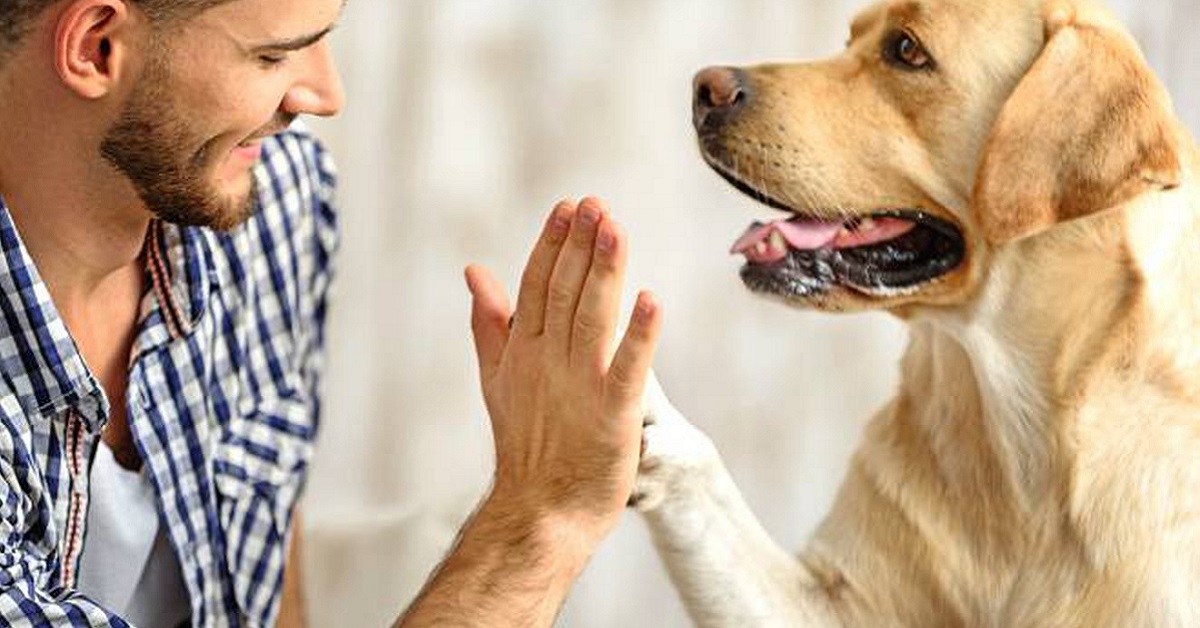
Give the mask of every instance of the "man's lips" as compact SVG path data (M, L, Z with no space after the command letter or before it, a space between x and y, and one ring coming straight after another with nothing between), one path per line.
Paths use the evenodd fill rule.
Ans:
M266 131L258 132L236 145L232 152L236 155L254 159L258 159L261 155L262 140L282 132L289 127L283 126Z
M262 144L261 140L254 140L239 144L233 149L232 154L236 157L250 161L256 161L261 157L262 151Z
M263 133L258 133L236 145L231 152L234 156L246 159L252 161L256 161L261 157L263 140L285 130L282 128Z

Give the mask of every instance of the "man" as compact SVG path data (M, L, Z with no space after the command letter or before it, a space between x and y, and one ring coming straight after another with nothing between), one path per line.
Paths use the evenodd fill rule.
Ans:
M0 393L0 624L19 626L267 626L280 614L286 564L295 526L293 514L315 438L330 257L336 245L332 165L317 141L291 121L300 114L332 115L341 107L341 88L325 40L342 10L342 0L3 0L0 9ZM643 294L615 356L610 350L628 245L599 200L556 206L529 260L513 315L500 287L483 268L468 268L477 354L497 451L495 484L447 559L399 623L403 625L537 626L550 624L569 587L600 540L612 529L631 491L640 445L640 398L662 323L654 298Z

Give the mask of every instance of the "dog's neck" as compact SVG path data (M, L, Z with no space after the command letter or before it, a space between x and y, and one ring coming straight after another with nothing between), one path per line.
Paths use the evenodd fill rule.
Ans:
M913 418L927 433L930 452L942 466L966 471L953 480L978 484L978 490L1002 491L1018 512L1029 512L1069 482L1077 442L1071 434L1077 400L1085 390L1092 399L1100 386L1113 389L1113 395L1146 394L1200 407L1195 381L1200 381L1200 249L1200 213L1190 180L1182 189L1149 196L1118 210L1064 225L998 251L976 301L962 311L918 317L912 322L912 342L905 358L903 393ZM961 446L964 429L973 438L971 447ZM955 438L946 438L946 430L956 430Z

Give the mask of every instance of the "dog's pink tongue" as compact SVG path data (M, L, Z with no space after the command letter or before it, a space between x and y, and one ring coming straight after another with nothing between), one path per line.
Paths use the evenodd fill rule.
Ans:
M843 223L812 221L779 221L751 226L733 245L731 253L745 255L750 263L769 264L786 258L789 249L810 250L823 248L844 249L873 245L898 238L915 228L915 223L906 220L886 217L858 221L852 228Z
M731 250L731 254L744 254L751 263L772 263L786 257L789 244L793 249L810 250L821 248L831 243L842 229L842 223L777 221L764 224L753 225L736 241ZM777 231L783 238L771 237Z

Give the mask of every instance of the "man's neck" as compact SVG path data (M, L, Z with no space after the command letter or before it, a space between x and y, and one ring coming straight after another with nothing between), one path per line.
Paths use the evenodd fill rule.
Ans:
M104 435L123 466L136 469L139 464L125 420L126 373L145 281L141 255L150 218L132 192L89 172L90 165L81 160L59 159L51 151L65 146L61 139L50 138L41 145L27 149L21 144L0 140L0 192L27 251L32 258L58 312L85 361L103 387L113 409L111 427ZM72 156L79 152L63 151Z
M60 311L79 309L98 296L102 286L137 263L151 216L139 199L132 185L101 157L98 147L108 122L52 110L81 106L49 85L40 85L35 81L21 81L27 90L0 96L0 122L7 131L0 137L0 192L28 250ZM35 103L58 102L54 105L38 107Z
M96 297L104 284L133 265L138 265L150 219L149 213L139 212L137 204L125 205L126 211L114 211L104 204L102 194L88 194L86 189L73 189L74 185L62 185L60 190L40 184L44 182L53 183L61 179L54 175L31 178L24 177L31 185L7 185L0 190L24 244L58 307L69 311L76 304L84 304Z

